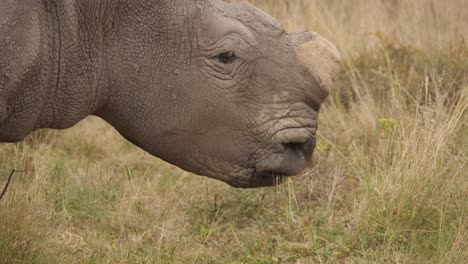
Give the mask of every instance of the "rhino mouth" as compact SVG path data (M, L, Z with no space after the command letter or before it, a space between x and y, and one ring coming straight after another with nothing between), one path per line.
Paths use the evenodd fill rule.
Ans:
M255 188L268 187L275 186L279 185L285 181L290 175L285 175L279 174L272 172L267 171L263 172L255 172L250 183L249 189L250 188Z
M285 181L288 177L301 174L308 166L315 148L316 142L315 136L303 143L300 144L296 143L292 143L284 144L284 150L280 157L281 163L274 165L270 168L266 168L262 170L255 169L250 182L249 188L269 187L278 185Z

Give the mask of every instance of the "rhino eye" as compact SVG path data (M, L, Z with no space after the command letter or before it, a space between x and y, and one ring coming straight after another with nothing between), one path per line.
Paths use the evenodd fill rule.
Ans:
M226 64L232 63L237 57L235 53L233 52L223 52L218 55L217 58L221 63Z

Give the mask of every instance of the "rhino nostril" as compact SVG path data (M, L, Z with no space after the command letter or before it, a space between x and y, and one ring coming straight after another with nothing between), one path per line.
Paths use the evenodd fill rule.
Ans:
M311 138L309 139L303 143L292 142L283 144L284 148L284 155L293 155L297 158L303 159L307 161L311 158L313 151L315 147L315 138Z
M287 143L282 145L284 145L285 150L290 149L294 151L302 151L303 149L303 143Z

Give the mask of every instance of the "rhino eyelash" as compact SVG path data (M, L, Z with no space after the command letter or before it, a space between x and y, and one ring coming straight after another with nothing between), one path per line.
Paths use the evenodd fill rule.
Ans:
M229 64L233 62L238 58L234 52L228 51L230 52L223 52L219 54L215 57L219 62L225 64Z

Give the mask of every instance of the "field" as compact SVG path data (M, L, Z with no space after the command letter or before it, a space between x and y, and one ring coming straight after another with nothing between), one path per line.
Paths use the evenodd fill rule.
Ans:
M0 144L0 192L12 169L25 170L15 174L7 194L0 203L0 263L465 263L468 258L468 43L468 4L466 0L257 0L251 2L278 18L289 31L310 30L320 32L335 43L343 53L344 67L337 86L321 111L318 145L311 170L275 188L252 190L237 190L217 181L191 175L143 152L120 137L114 129L97 118L89 118L67 131L38 131L19 144Z

